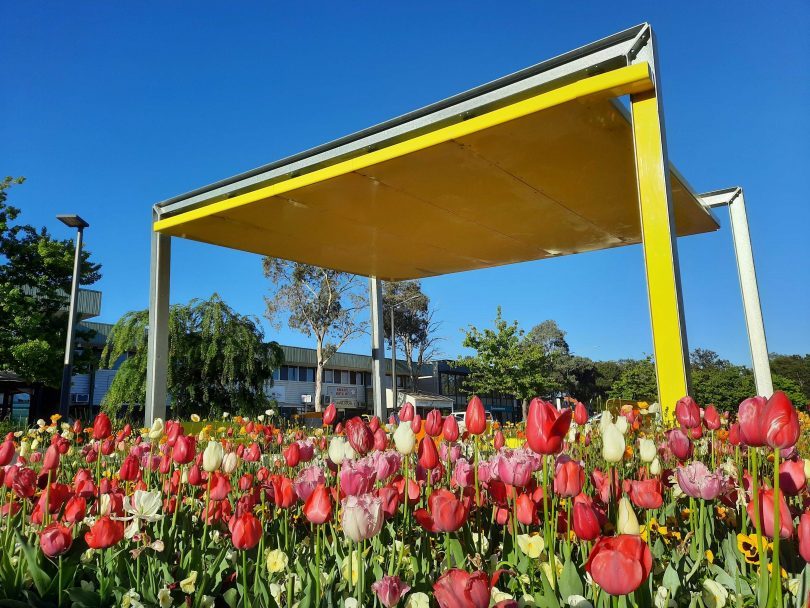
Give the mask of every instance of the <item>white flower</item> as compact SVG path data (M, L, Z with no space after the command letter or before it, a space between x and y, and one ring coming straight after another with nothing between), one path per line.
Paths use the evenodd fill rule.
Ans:
M625 435L628 429L628 422L626 416L618 416L615 425L616 427L622 435Z
M328 450L329 459L338 466L345 460L352 460L355 454L353 449L343 437L335 436L330 442Z
M275 573L283 571L287 569L288 561L288 557L284 552L279 549L274 549L266 553L266 564L267 568L270 573Z
M399 424L393 436L395 446L398 452L404 455L410 455L414 450L416 437L412 429L410 422L405 422Z
M257 420L260 422L263 422L265 418L265 415L263 414L257 416Z
M271 583L269 586L269 590L270 594L276 601L280 605L281 596L282 592L282 589L280 585L276 583Z
M535 559L540 556L545 547L544 538L538 534L533 535L525 534L517 534L517 543L522 552L530 558Z
M164 587L158 591L157 597L159 604L160 608L170 608L173 603L170 591L169 589Z
M656 476L660 475L662 471L661 463L657 455L653 460L650 466L650 471L651 475Z
M93 593L95 592L95 588L93 583L90 581L81 580L83 581L80 581L80 586L82 590L86 592Z
M592 603L583 596L579 595L571 595L566 599L566 603L572 608L593 608Z
M198 572L195 570L190 572L189 576L184 579L180 581L179 585L182 592L190 595L194 593L196 588L196 583Z
M344 604L344 608L359 608L359 604L357 600L354 598L349 597L345 600Z
M636 535L640 534L640 529L638 520L630 502L626 497L622 497L619 502L616 529L619 534L629 534Z
M224 419L226 419L231 415L227 412L223 412L222 417Z
M143 606L140 601L140 597L138 593L133 590L130 590L123 595L121 604L122 608L142 608Z
M654 599L654 603L657 608L674 608L676 605L674 601L670 596L669 591L665 586L658 586Z
M215 604L215 599L213 596L203 595L200 604L200 608L213 608Z
M536 603L532 595L525 594L518 600L518 608L536 608Z
M156 418L153 423L148 433L149 438L154 440L162 437L165 428L164 421L160 418Z
M224 457L221 464L222 470L226 475L230 475L237 468L239 461L238 455L234 452L228 452Z
M203 469L208 472L216 471L221 465L224 455L224 450L222 444L217 441L209 441L203 453Z
M656 458L657 450L653 440L645 438L641 438L639 441L639 457L642 462L651 463Z
M625 441L624 436L615 424L609 423L603 426L602 433L602 456L605 461L611 463L616 463L622 460L625 450Z
M491 599L495 604L502 601L515 599L512 595L500 590L496 587L493 586L491 590Z
M703 583L701 595L703 602L707 608L724 608L726 605L729 593L724 587L714 580L710 579L705 579Z
M429 608L430 604L429 597L425 593L421 592L414 592L409 595L406 599L405 603L404 608Z
M162 506L162 497L160 491L154 491L136 490L133 496L124 498L124 510L129 513L135 518L149 522L154 522L160 520L164 515L160 513Z

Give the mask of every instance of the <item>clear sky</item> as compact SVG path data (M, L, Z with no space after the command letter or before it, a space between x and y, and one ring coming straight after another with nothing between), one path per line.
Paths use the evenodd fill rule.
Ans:
M810 76L810 5L806 2L528 2L515 2L74 2L5 2L1 9L0 174L28 177L10 196L28 222L47 226L61 238L73 235L53 218L58 213L78 213L91 223L85 241L103 267L103 313L99 320L114 322L124 311L147 307L151 204L395 116L641 22L650 22L658 34L670 156L698 192L742 184L745 188L770 351L810 352L810 200ZM641 356L652 351L641 248L636 246L426 280L423 287L438 308L446 356L460 353L461 326L490 324L500 303L507 319L518 319L525 328L550 317L561 323L575 352L599 359ZM726 210L719 210L721 232L681 239L679 245L689 342L745 365L750 361ZM174 239L172 301L181 302L218 292L240 312L261 315L267 287L257 256ZM268 335L288 344L310 345L306 338L285 328L278 333L268 328ZM367 337L348 345L355 353L369 350Z

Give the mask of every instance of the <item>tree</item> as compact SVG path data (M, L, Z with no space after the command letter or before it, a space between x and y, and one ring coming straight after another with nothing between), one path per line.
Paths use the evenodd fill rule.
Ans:
M436 335L438 323L433 321L434 311L430 306L430 299L422 290L420 281L404 281L400 282L385 282L383 292L383 308L384 334L390 345L392 340L391 333L391 319L390 315L392 307L394 311L394 326L397 348L404 356L413 388L418 387L418 376L424 363L438 355L437 343L442 339Z
M655 372L655 367L651 358L647 357L643 360L628 362L609 391L609 397L629 400L653 402L657 400L657 384Z
M460 358L457 364L468 367L469 373L465 381L465 390L471 393L485 394L490 393L511 395L521 400L525 420L529 399L539 395L544 395L557 387L548 375L548 361L542 345L524 340L524 333L518 326L517 321L510 323L502 318L501 308L498 307L493 329L480 330L471 325L466 332L463 346L475 350L475 355Z
M30 225L16 223L21 210L7 204L8 190L14 185L23 183L24 179L7 177L0 182L0 328L0 369L13 371L31 383L54 387L60 387L67 328L66 310L69 302L75 248L73 241L54 239L45 227L38 229ZM90 262L90 252L82 250L79 284L87 287L100 279L100 265ZM75 367L80 370L88 365L92 356L90 348L75 357ZM93 332L77 331L77 341L92 339Z
M276 258L264 257L263 262L264 275L274 285L275 293L270 297L266 297L266 318L278 328L281 317L286 315L289 327L298 330L308 337L314 336L316 341L315 411L321 411L321 398L324 366L335 352L350 338L366 331L367 322L357 320L357 313L367 306L367 299L363 294L359 278L352 274Z
M262 413L270 403L266 393L267 386L272 384L272 373L283 361L283 352L276 342L266 343L258 319L235 312L216 293L207 300L193 300L186 305L176 304L171 306L169 320L169 353L168 388L174 417L187 417L194 413L205 412L209 417L228 410L250 416ZM101 361L109 367L122 360L121 364L103 403L106 412L117 415L127 404L143 404L145 400L148 321L148 310L128 312L112 327Z
M793 355L770 354L770 364L772 373L793 381L804 396L804 403L810 402L810 354L800 355L797 354Z
M690 366L693 371L697 371L713 369L722 369L731 367L731 363L727 360L721 359L715 351L700 348L696 348L690 352Z

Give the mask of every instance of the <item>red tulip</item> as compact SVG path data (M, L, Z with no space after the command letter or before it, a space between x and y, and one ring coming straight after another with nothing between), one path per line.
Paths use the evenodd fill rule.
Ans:
M766 490L760 489L760 499L759 503L760 517L760 523L763 534L769 538L774 539L774 517L775 513L774 500L774 489L768 489ZM780 538L790 538L793 533L793 520L786 502L784 493L780 492L779 496L780 500ZM752 522L755 520L754 503L752 499L747 506L747 513Z
M810 563L810 510L801 515L798 527L798 531L799 553L806 562Z
M661 507L663 503L663 495L662 497L663 487L662 482L658 479L650 479L641 481L628 481L629 490L628 492L631 502L638 507L645 509L656 509Z
M276 506L280 508L287 509L294 505L297 499L293 484L289 478L277 476L271 482L273 493L273 499Z
M601 537L596 543L591 551L585 567L588 572L599 586L610 595L626 595L633 592L646 580L650 573L652 565L652 556L648 546L639 536L631 535L619 535L614 537Z
M215 501L225 500L228 496L232 488L228 477L224 474L218 471L215 471L210 474L209 486L210 490L209 495L209 499Z
M347 421L346 426L346 437L352 448L361 456L366 454L372 449L374 442L373 433L366 423L359 417L355 417Z
M377 496L381 499L383 512L387 520L395 516L400 504L399 496L399 492L394 485L389 485L381 487L377 491Z
M523 493L518 496L516 502L516 515L519 522L524 525L529 526L538 523L537 512L537 504L534 502L529 494Z
M496 451L501 449L505 444L505 438L501 430L497 430L494 435L493 444Z
M435 444L432 438L426 435L419 443L418 452L418 461L420 465L426 469L431 470L437 467L439 463L439 455Z
M315 489L310 495L304 503L303 512L308 521L314 524L319 525L330 521L332 516L332 501L329 492L323 484L318 484Z
M190 463L196 455L196 438L192 436L180 435L176 438L172 452L172 459L178 464L184 465Z
M70 549L73 539L72 534L70 529L55 522L44 528L40 533L40 546L44 554L52 558L62 555Z
M374 432L374 440L373 449L381 452L385 450L388 444L388 437L386 432L383 427L378 427Z
M463 570L453 568L447 571L433 585L435 599L441 608L488 608L490 603L490 580L482 570L471 574Z
M445 441L452 442L456 441L459 436L459 428L455 416L449 415L445 417L442 427L442 435Z
M330 403L324 411L323 414L323 424L330 426L333 424L337 416L337 411L336 407L334 403Z
M50 471L54 471L59 468L60 456L60 452L57 446L52 444L47 448L41 469L40 474L46 474Z
M780 465L779 474L780 489L788 496L796 496L806 487L806 478L804 468L804 461L785 461Z
M668 446L675 457L682 461L686 460L692 455L692 444L689 438L683 430L679 429L673 429L667 432Z
M767 402L765 397L758 396L747 399L740 403L738 410L738 420L740 428L741 440L747 445L753 447L759 447L764 446L766 442L765 433L765 427L763 424L763 411Z
M36 474L32 469L25 467L21 467L16 469L14 474L12 475L10 484L6 481L7 485L10 485L16 495L20 498L30 498L36 493Z
M262 535L262 528L261 523L251 512L246 512L238 517L232 518L229 523L229 527L231 534L232 543L237 550L246 550L251 549L257 545Z
M298 465L301 458L300 447L297 442L293 442L284 449L283 454L285 461L288 467L294 467Z
M464 502L460 500L451 492L442 488L434 491L428 499L428 509L419 509L414 512L414 517L421 526L429 532L454 532L461 528L467 517L467 508Z
M535 397L530 403L526 427L526 437L530 448L538 454L549 455L558 453L562 448L562 442L569 429L572 416L571 409L559 411L549 403Z
M131 454L125 458L119 470L119 478L123 481L134 481L137 479L140 472L140 464L138 459L135 455Z
M596 539L601 534L601 526L597 512L590 499L586 497L586 500L575 500L573 508L573 528L576 535L580 540L591 541Z
M85 518L87 510L87 503L85 498L80 496L73 496L68 501L64 509L63 520L68 523L79 523Z
M741 434L740 425L737 421L729 427L729 431L728 440L731 445L736 446L740 445L741 441Z
M6 466L10 464L15 454L16 448L14 442L12 438L6 438L0 446L0 467Z
M438 409L432 409L427 415L425 421L425 433L432 437L435 437L441 434L442 430L443 421L441 413Z
M124 523L121 521L114 521L108 514L98 519L88 532L85 533L85 541L90 548L97 549L104 549L113 546L122 540L124 535Z
M405 402L399 412L399 418L401 422L409 422L413 420L414 414L414 410L413 405L409 402Z
M574 497L580 494L585 481L585 470L579 462L572 460L568 460L558 464L556 468L554 483L554 492L563 497Z
M704 409L703 420L704 426L709 430L716 430L720 428L721 424L720 416L714 405L710 404Z
M675 414L677 419L681 426L687 429L695 428L701 424L700 409L698 405L693 398L689 396L684 396L676 403Z
M581 426L586 424L588 419L588 413L586 407L581 402L577 402L574 408L573 418L577 425Z
M783 391L775 391L764 407L762 424L765 432L765 441L770 448L781 449L793 447L799 439L800 429L797 411Z
M465 424L467 432L473 435L481 435L486 429L486 413L482 402L479 397L473 395L468 404L465 416Z
M414 433L420 433L422 430L422 419L419 414L415 414L411 422L411 428Z
M112 427L110 419L106 414L102 412L96 416L93 425L93 439L98 440L103 440L109 438L112 433Z

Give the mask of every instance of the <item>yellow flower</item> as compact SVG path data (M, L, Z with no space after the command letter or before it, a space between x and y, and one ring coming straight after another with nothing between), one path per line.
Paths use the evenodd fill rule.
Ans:
M753 564L760 563L757 545L757 539L756 534L746 535L741 533L737 535L737 543L738 549L743 555L747 563Z
M190 417L192 422L196 422L194 423L200 422L201 419L199 415L197 414L192 414Z
M194 593L196 588L197 571L195 570L190 573L188 577L180 581L180 588L182 592L190 595Z
M352 551L351 554L352 559L351 562L351 577L352 585L355 585L359 579L359 556L357 551ZM349 579L349 556L346 556L342 561L341 570L341 574L344 579Z
M522 552L532 559L538 558L541 554L545 547L544 539L538 534L531 535L525 534L519 534L517 537L517 543Z
M780 568L781 572L780 573L782 578L787 578L787 573L785 569L784 568ZM773 563L768 563L768 572L772 574L773 567Z
M714 563L714 555L712 551L707 549L705 552L706 558L709 563Z
M57 413L50 416L51 421L54 423L61 419L61 415Z
M269 572L274 573L280 572L286 570L288 563L288 556L282 551L278 549L270 550L266 555L266 565Z
M726 606L729 594L727 590L722 585L711 579L706 579L703 583L701 597L704 604L708 608L723 608Z

